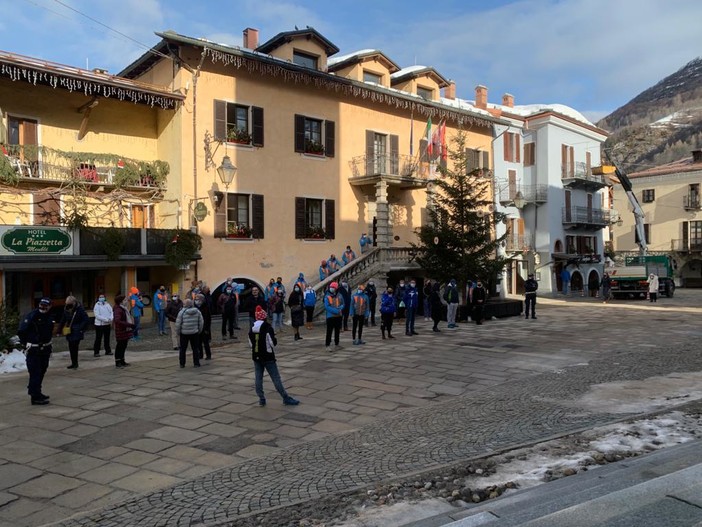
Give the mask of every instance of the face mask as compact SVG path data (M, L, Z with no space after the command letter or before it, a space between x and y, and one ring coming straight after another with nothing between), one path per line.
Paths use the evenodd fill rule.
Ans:
M329 290L331 294L332 292L332 294L336 292L336 288L334 288L330 287Z
M340 285L342 285L342 287L347 288L348 286L348 284L344 282Z
M49 311L49 307L47 306L39 306L39 308L38 308L41 313L47 313Z
M99 297L99 303L104 304L106 300L105 297Z
M173 296L172 298L172 302L173 300L174 302L178 300L178 297L177 296Z
M374 282L372 281L371 281L367 284L370 286L374 286Z
M160 288L159 291L161 292L165 292L165 288Z
M231 294L232 292L232 290L231 289L227 289L226 292L227 294Z
M416 288L416 283L412 282L411 284L410 282L410 286L414 288L415 286Z
M357 292L358 294L362 294L363 292L363 290L362 289L358 289Z
M294 290L294 291L299 292L300 290L300 288L299 287L295 287Z
M202 304L202 302L200 301L195 301L194 303L196 307L200 307Z
M404 281L401 281L400 284L400 286L404 286L405 285Z

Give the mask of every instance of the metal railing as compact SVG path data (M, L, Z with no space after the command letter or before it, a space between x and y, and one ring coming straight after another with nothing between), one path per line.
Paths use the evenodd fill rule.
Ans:
M577 162L575 163L564 163L561 167L561 175L562 179L569 179L584 180L604 184L604 176L602 175L593 174L591 168L585 162Z
M503 188L500 190L499 199L501 203L513 203L516 196L520 192L526 203L545 202L547 201L548 191L548 185L542 184L536 185L524 185L517 187L511 187Z
M684 252L691 251L702 251L702 239L694 238L690 239L679 239L671 240L671 250Z
M507 252L521 252L525 251L529 249L528 237L524 235L518 235L516 236L508 234L504 241L505 241L505 248Z
M417 158L406 155L392 154L378 154L376 155L368 155L356 156L350 161L352 177L361 177L385 175L389 175L403 177L424 177L419 169L420 164Z
M562 207L562 222L565 224L587 224L592 225L605 226L610 224L611 212L609 209L595 209L587 207L578 206Z
M699 195L693 194L689 194L683 197L683 206L685 210L700 210L702 207L702 203Z

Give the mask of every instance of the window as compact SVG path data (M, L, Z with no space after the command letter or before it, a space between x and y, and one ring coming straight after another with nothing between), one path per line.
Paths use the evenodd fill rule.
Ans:
M251 238L262 239L264 235L264 212L263 207L264 201L262 195L252 194L227 193L223 201L215 208L215 238Z
M363 72L363 80L364 82L376 84L381 85L382 83L382 75L378 74L365 70Z
M335 204L334 200L315 198L295 197L295 237L298 239L334 239L335 235Z
M33 225L60 225L62 205L62 199L60 194L53 192L42 192L40 191L33 194Z
M651 231L650 224L646 223L642 226L644 226L644 231L646 245L651 243ZM635 229L635 243L639 243L640 239L638 234L638 230Z
M648 203L656 201L655 200L655 189L646 189L642 191L642 200L644 203Z
M433 100L433 96L434 90L427 88L417 86L417 95L423 99L429 101Z
M251 144L258 147L262 147L264 142L263 108L238 104L224 101L214 100L214 139L221 141L227 141L231 143L246 144Z
M567 254L577 254L581 255L592 254L597 254L597 238L594 236L566 236L566 250Z
M296 152L329 157L334 157L335 153L335 123L332 121L327 121L300 115L295 115L295 129L294 144Z
M466 154L466 168L468 175L475 170L482 169L489 170L489 152L485 151L481 151L476 149L466 149L465 156Z
M684 249L690 250L694 250L699 251L702 247L702 221L689 221L689 245Z
M147 228L155 226L155 214L154 207L150 205L131 205L130 209L130 219L132 228Z
M535 165L535 142L529 143L524 143L524 166L531 166Z
M301 66L313 69L318 69L318 57L313 55L302 52L295 50L293 53L293 63Z
M26 119L8 115L7 120L7 153L12 157L14 166L18 169L20 175L37 177L39 166L38 148L30 148L38 146L38 122L35 120Z
M506 132L503 137L504 147L504 160L508 162L514 162L518 163L521 162L520 147L520 135L516 133Z
M563 179L574 178L575 174L574 147L568 145L562 144L561 149L562 178Z

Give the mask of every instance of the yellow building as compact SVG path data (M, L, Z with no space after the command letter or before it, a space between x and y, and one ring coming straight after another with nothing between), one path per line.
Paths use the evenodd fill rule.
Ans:
M146 289L157 279L177 280L180 274L164 264L164 247L173 231L162 228L176 226L175 204L163 200L163 188L180 173L179 158L171 158L166 139L172 133L173 121L183 97L164 88L121 78L98 71L88 71L0 51L0 296L24 312L32 307L43 296L50 296L59 307L68 294L74 294L90 309L100 291L111 296L136 285ZM109 231L122 233L116 237L105 233ZM115 249L119 254L108 257Z
M182 179L169 183L166 198L182 200L182 225L193 224L203 239L202 258L187 276L206 280L214 289L228 277L260 284L280 275L287 286L302 272L316 282L320 261L334 254L339 258L348 244L358 254L361 233L372 234L373 218L377 220L376 243L383 247L408 247L425 217L427 187L441 158L427 158L426 140L422 141L429 118L434 128L445 122L447 144L458 130L465 130L469 148L491 155L494 124L500 119L455 99L455 85L430 67L415 66L402 69L379 50L365 50L335 58L338 48L312 28L281 33L259 46L257 30L245 29L243 48L230 47L169 32L159 33L162 41L119 74L125 77L160 85L187 96L174 121L179 137L169 137L170 147L179 150ZM238 169L230 184L221 182L217 170L226 156ZM192 220L192 212L198 202L208 206L209 214L201 221Z
M676 285L687 287L702 287L702 200L700 196L700 186L702 182L702 151L696 149L691 157L674 163L635 173L628 174L635 194L645 215L644 228L649 253L666 254L672 256L674 263ZM614 188L614 208L622 211L620 224L614 224L612 232L615 251L638 251L634 217L623 189L618 183Z

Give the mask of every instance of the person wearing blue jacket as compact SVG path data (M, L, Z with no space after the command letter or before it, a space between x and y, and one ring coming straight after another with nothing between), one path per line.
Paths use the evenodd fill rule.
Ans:
M382 339L385 341L386 337L385 333L387 330L388 338L392 339L394 338L391 333L396 309L396 302L392 287L387 287L386 291L382 293L381 298L380 310L381 316L381 329Z
M316 305L317 299L316 294L312 287L308 285L306 288L303 301L306 313L306 329L312 329L313 323L314 309Z
M335 348L339 349L339 338L342 322L342 314L344 307L344 300L342 295L338 291L338 282L332 282L324 297L324 303L326 314L326 337L325 342L327 353L332 351L331 344L332 332L334 335Z
M326 279L330 275L330 271L329 269L327 260L322 260L319 269L319 274L320 282Z
M342 259L343 263L344 266L349 264L350 262L356 258L355 252L353 251L349 245L347 245L345 251L342 255Z
M405 317L406 335L410 336L419 334L414 331L415 316L418 305L419 295L416 287L416 283L414 279L412 279L409 285L405 290L403 298L403 301L405 305Z
M372 242L371 238L368 237L366 233L362 233L362 234L359 240L359 244L361 249L361 254L364 254L369 251L372 247Z
M359 285L356 291L351 298L350 314L352 318L352 327L353 345L361 345L366 343L362 339L362 334L365 321L370 314L370 304L368 296L365 293L363 285ZM356 339L357 329L358 331L358 339Z

